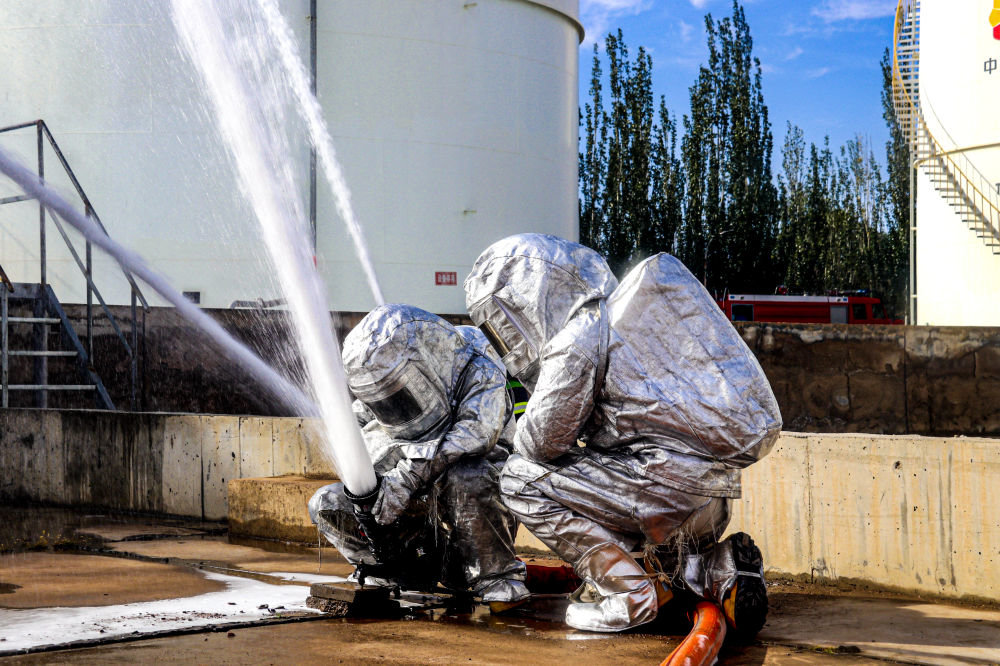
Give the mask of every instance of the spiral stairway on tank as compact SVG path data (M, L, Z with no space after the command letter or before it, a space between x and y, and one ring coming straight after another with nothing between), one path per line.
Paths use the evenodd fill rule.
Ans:
M972 164L966 153L987 146L946 148L930 131L925 114L933 114L933 110L921 108L919 92L920 48L920 0L899 0L895 21L893 71L893 100L897 119L910 147L912 165L924 171L941 197L945 199L967 226L996 254L1000 254L1000 196L992 184Z

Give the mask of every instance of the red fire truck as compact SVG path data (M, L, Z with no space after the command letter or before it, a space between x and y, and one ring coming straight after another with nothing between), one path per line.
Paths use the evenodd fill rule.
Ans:
M806 323L872 324L891 325L903 324L902 320L887 319L880 299L865 292L852 292L826 296L786 295L762 295L728 294L717 302L731 321L744 321Z

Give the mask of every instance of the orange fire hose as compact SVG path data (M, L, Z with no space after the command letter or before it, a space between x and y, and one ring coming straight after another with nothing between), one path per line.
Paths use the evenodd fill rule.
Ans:
M726 621L720 608L714 604L706 601L700 601L694 611L694 626L688 635L674 651L659 666L709 666L714 663L721 648L726 635Z

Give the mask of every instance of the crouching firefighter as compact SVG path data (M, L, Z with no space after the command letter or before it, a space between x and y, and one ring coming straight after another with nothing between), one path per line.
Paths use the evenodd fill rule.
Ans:
M376 471L378 486L366 497L353 497L340 482L323 487L309 500L309 514L324 535L356 569L354 576L364 583L396 584L408 589L432 590L439 582L451 590L472 592L484 601L502 606L528 598L524 564L516 559L513 548L516 521L498 498L498 475L510 451L509 437L501 438L506 424L514 425L505 387L505 372L440 317L409 305L384 305L367 314L344 340L343 360L350 389L357 399L353 406Z
M532 533L571 565L584 583L571 597L565 622L578 629L616 632L654 620L660 606L676 594L710 600L721 606L735 635L754 636L765 621L767 606L761 555L749 536L740 532L719 543L730 518L730 501L740 495L740 470L768 453L781 429L780 413L765 375L742 339L695 277L676 259L663 253L641 262L619 284L602 257L590 248L551 236L525 233L496 242L480 255L464 285L470 316L498 350L506 367L531 393L523 416L517 421L514 448L499 481L503 501Z

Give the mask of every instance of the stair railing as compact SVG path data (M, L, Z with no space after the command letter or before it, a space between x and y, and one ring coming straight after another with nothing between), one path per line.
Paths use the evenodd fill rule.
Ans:
M131 287L130 320L130 341L125 334L93 280L92 246L90 240L85 240L84 258L80 257L63 224L56 215L46 216L47 207L39 200L39 246L40 280L43 293L51 292L47 279L47 220L50 216L54 226L65 243L75 263L86 280L86 350L92 370L95 363L93 340L94 308L93 301L95 297L127 355L130 363L130 408L135 412L139 407L140 350L139 327L142 329L142 344L144 348L146 328L145 316L149 309L149 304L131 273L123 268L122 272ZM37 171L39 179L45 180L45 144L50 147L83 204L86 216L94 221L107 236L107 231L44 120L38 120L0 128L0 135L34 127L36 133ZM0 205L10 204L33 200L29 194L0 198ZM143 350L141 357L144 365L146 355Z
M931 133L921 110L919 90L920 58L920 0L899 0L895 17L893 45L892 74L893 106L901 129L906 137L910 152L909 271L908 290L909 294L908 323L917 324L918 295L917 270L917 227L915 201L917 169L922 168L929 171L928 164L938 168L943 179L934 183L945 186L948 204L958 207L960 216L991 249L994 254L1000 253L1000 196L972 164L964 153L985 147L979 146L954 150L945 150Z
M993 185L971 162L966 153L998 146L994 144L951 149L946 149L931 132L919 102L919 0L901 0L897 8L894 37L893 80L893 100L897 116L909 140L914 168L934 164L938 166L957 191L962 204L968 209L973 218L962 216L996 253L1000 253L1000 197Z

